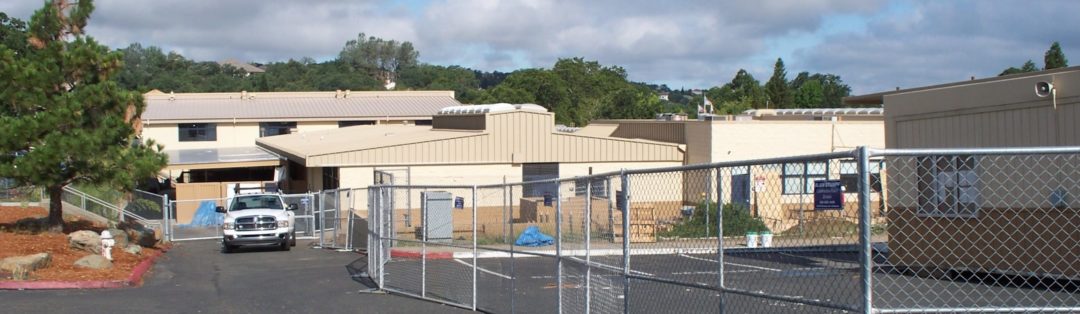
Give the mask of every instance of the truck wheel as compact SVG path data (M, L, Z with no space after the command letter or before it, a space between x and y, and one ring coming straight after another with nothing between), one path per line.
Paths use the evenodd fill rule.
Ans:
M283 251L289 251L291 247L290 244L290 239L288 238L284 238L280 244L280 250Z
M294 229L291 233L290 238L290 246L296 247L296 234Z

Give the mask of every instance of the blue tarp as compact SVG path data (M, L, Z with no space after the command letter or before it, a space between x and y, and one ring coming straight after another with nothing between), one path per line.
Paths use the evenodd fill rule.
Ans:
M529 226L524 230L514 244L520 246L525 246L534 247L552 245L554 244L554 239L550 236L544 234L539 231L538 227L534 226Z
M184 226L218 226L223 223L224 215L216 212L217 205L215 201L207 200L209 201L202 201L190 223Z

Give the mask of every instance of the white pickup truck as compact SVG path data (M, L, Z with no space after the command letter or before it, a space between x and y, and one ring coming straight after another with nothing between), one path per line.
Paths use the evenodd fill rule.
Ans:
M224 214L222 247L226 253L232 252L240 246L255 245L267 246L271 245L276 246L281 250L288 250L296 244L295 231L295 204L286 206L280 195L271 193L262 193L258 194L245 194L234 196L226 207L218 206L216 211Z

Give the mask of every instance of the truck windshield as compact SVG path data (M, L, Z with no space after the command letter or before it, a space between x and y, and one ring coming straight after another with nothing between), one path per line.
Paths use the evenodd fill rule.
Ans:
M284 209L279 197L272 195L251 195L247 196L239 196L235 197L230 205L229 210L233 211L249 209L277 209L279 210Z

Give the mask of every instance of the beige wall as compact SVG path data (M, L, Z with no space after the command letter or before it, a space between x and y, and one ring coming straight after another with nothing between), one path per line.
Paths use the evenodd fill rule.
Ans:
M1059 146L1080 145L1080 129L1074 122L1080 119L1080 71L1073 70L1009 79L1002 79L884 96L887 133L887 147L893 148L998 147L1044 146ZM1039 98L1034 93L1034 86L1039 81L1053 82L1057 92L1057 108L1054 108L1053 97Z
M148 139L153 139L156 143L164 145L166 149L192 149L209 148L232 147L247 147L254 146L255 140L259 134L259 127L258 123L240 123L236 124L228 123L217 123L217 141L209 141L179 142L179 132L177 124L151 124L144 127L143 134L143 138Z
M313 131L330 129L334 129L338 128L338 121L312 121L310 122L297 122L297 131L300 133ZM254 144L254 139L251 143Z
M859 146L878 148L884 148L884 126L882 121L852 121L844 122L822 121L724 121L712 123L711 162L733 161L825 153L854 149Z
M179 132L177 124L148 124L144 123L143 138L152 139L157 143L165 145L165 149L194 149L228 147L250 147L255 146L255 140L259 138L260 131L258 122L242 122L238 123L221 122L217 124L217 141L179 142ZM338 128L338 121L299 121L297 125L297 132L299 133ZM405 121L379 121L379 124L401 124Z

